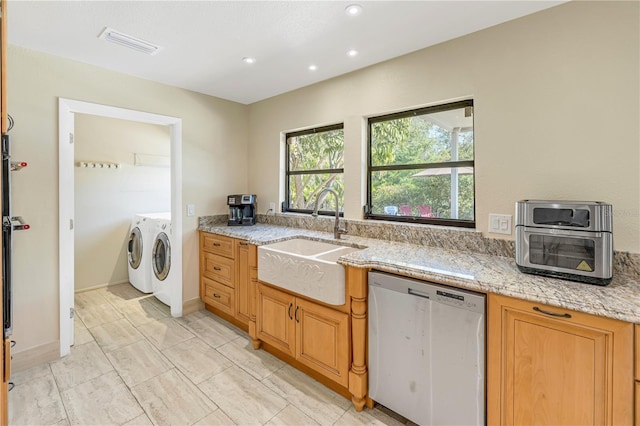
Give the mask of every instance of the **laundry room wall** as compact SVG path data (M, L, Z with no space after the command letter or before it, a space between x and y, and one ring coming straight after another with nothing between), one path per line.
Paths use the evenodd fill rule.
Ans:
M31 226L30 230L16 234L14 239L13 286L14 327L12 339L17 342L12 351L13 365L17 370L59 357L60 290L59 267L59 205L58 154L59 150L58 99L65 98L174 117L182 119L182 274L183 302L195 304L199 300L198 261L198 216L224 214L228 211L225 202L227 194L248 192L248 107L241 104L122 74L105 69L10 45L8 55L8 110L16 124L11 131L13 159L27 161L30 165L12 178L13 213L23 216ZM186 217L186 204L195 204L195 216Z
M171 210L170 144L169 128L165 126L142 123L84 114L75 114L75 125L74 151L76 167L74 175L75 187L75 290L79 291L110 284L128 282L128 261L127 244L132 217L139 213L163 212ZM84 163L118 164L119 168L79 167ZM142 164L136 166L134 158L136 154L144 156ZM166 166L155 165L166 161ZM144 161L145 157L153 161Z

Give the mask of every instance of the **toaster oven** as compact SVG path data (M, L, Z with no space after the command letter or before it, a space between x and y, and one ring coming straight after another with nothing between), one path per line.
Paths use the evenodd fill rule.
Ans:
M613 250L612 223L612 205L600 202L589 202L525 200L516 203L516 266L523 272L549 276L600 285L608 285L612 278Z

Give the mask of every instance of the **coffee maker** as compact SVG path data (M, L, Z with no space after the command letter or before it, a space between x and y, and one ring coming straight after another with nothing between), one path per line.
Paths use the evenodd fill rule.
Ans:
M255 224L256 212L257 206L256 199L256 195L242 194L240 195L229 195L227 198L227 203L229 206L229 213L228 226L250 226Z

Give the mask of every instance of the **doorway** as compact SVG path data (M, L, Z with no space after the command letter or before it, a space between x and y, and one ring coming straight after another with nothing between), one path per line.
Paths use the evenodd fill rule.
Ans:
M177 277L182 277L182 203L181 178L182 174L181 163L182 142L181 119L167 116L74 100L59 98L59 263L60 295L60 356L69 355L73 339L73 317L75 280L74 273L74 175L75 159L74 138L75 114L78 113L159 125L168 126L170 141L171 171L171 210L174 245L172 252L172 268ZM171 293L171 313L175 318L182 315L182 287L181 280L176 280L178 284L173 286Z

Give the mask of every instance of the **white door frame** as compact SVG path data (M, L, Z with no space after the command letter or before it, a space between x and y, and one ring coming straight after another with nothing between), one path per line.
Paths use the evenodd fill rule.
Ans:
M172 316L177 317L182 316L182 165L182 119L174 117L68 99L59 98L59 267L60 297L60 357L69 355L73 339L73 320L70 314L74 304L74 233L72 224L74 220L74 152L73 136L74 132L74 113L80 113L152 124L168 126L170 130L171 174L171 197L172 231L174 242L172 249L171 267L180 279L176 281L180 284L173 287L171 298L172 302L171 311Z

